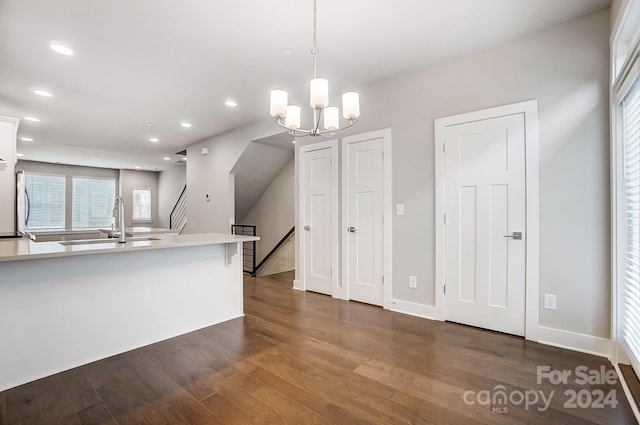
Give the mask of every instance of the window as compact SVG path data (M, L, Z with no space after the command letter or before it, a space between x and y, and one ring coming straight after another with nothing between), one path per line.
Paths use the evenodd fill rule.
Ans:
M133 189L133 221L152 221L151 200L151 189Z
M28 198L28 217L26 227L28 231L41 230L52 230L65 229L65 188L66 176L54 175L32 174L25 174L25 186Z
M640 365L640 78L636 77L635 82L622 102L623 145L622 150L622 173L623 179L621 187L622 203L622 219L619 224L623 231L623 243L621 279L624 286L624 318L623 339L637 372Z
M116 184L115 179L94 178L86 177L74 177L72 179L72 226L73 230L104 228L109 228L113 222L113 217L112 213L115 200Z

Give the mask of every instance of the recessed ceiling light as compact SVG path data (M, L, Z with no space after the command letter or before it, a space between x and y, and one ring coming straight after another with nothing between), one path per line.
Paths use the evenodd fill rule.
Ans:
M21 137L20 140L22 141L29 142L33 142L34 140L34 139L27 137Z
M40 119L36 118L37 117L28 116L23 118L25 119L25 120L33 122L40 122Z
M285 49L282 51L283 55L292 55L293 51L292 49Z
M40 89L36 89L35 91L34 89L34 93L40 96L47 97L53 97L53 94L48 91Z
M188 122L182 122L180 125L185 128L191 128L192 126L193 125Z
M226 102L225 100L225 105L231 107L236 107L239 105L233 100L227 100Z
M147 127L152 127L154 124L150 122L149 122L147 123L146 124Z
M16 156L19 157L24 157L24 154L20 153L16 153Z
M294 144L297 142L294 140L291 142Z
M57 53L68 56L73 56L74 52L68 47L64 45L57 43L53 42L50 46L51 49Z
M162 158L166 161L168 161L172 159L169 157L166 157Z
M98 159L101 157L99 156L92 156L93 159Z
M161 141L159 139L154 137L155 138L149 138L149 141L152 142L157 142Z
M187 157L183 157L182 159L183 161L187 161Z
M141 169L141 167L139 166L134 167L137 169Z

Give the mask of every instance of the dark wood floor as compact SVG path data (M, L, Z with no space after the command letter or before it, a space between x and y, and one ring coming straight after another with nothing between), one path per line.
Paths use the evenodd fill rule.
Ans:
M386 311L367 305L334 300L325 296L291 290L292 274L245 280L245 318L241 318L97 362L0 393L0 424L126 425L131 424L227 425L238 424L636 424L620 385L578 385L572 375L567 385L537 384L537 366L574 371L578 365L593 370L612 366L604 359L528 342L515 337L453 324L436 322ZM565 391L574 391L584 406L600 398L598 390L615 395L616 408L567 408ZM533 391L552 397L548 410L542 401L527 408L520 401L522 396L533 398ZM501 389L512 399L504 404L478 404L486 394L494 395Z

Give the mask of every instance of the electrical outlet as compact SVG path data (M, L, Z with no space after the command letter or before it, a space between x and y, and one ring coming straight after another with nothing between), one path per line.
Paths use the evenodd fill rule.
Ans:
M404 204L399 204L401 203L397 204L396 205L396 215L399 216L403 216L404 214Z
M546 309L553 310L557 310L557 302L556 295L550 294L544 294L544 308Z
M409 287L412 288L417 288L417 277L415 276L409 276Z

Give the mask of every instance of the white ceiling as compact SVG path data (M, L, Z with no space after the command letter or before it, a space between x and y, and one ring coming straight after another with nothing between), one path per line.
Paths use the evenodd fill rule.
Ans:
M311 75L311 0L183 0L179 1L139 0L0 0L0 115L39 117L40 123L21 122L19 136L34 138L34 142L19 142L18 149L26 159L121 168L165 169L172 163L163 159L195 142L263 118L268 114L268 92L275 87L289 90L291 103L307 105L307 85ZM357 90L367 83L475 51L485 49L536 30L609 7L611 0L318 0L319 75L329 78L332 100L346 90ZM71 57L57 55L48 48L51 40L68 44L76 53ZM32 91L38 87L54 93L54 98L38 97ZM240 105L234 109L223 105L231 97ZM179 126L183 120L194 124L189 130ZM147 139L156 136L161 142L154 144Z

